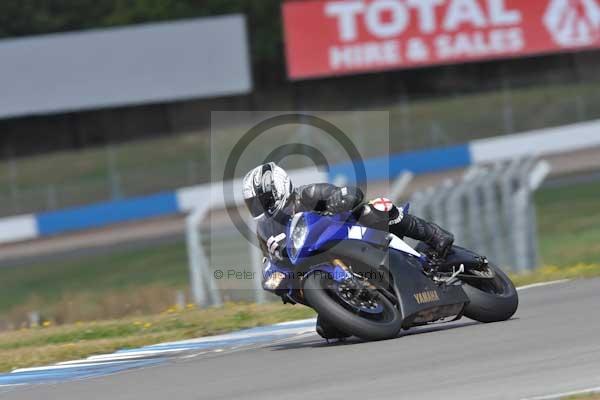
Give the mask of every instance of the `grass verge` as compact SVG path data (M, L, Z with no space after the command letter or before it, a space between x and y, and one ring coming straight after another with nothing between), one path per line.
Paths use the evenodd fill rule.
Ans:
M564 397L563 396L562 400L600 400L600 393L589 393L587 394L583 394Z
M51 322L47 322L41 327L0 333L0 372L6 372L18 368L43 365L82 358L97 354L110 353L120 349L134 348L169 341L181 340L229 332L247 328L312 317L315 315L313 310L302 306L294 306L271 303L261 305L237 303L228 303L222 308L196 309L195 305L188 305L184 310L173 307L160 314L140 317L94 322L85 322L55 326ZM567 268L545 267L531 274L511 276L517 286L540 282L569 278L586 278L600 276L600 265L582 264Z
M571 267L561 267L551 266L543 267L531 273L525 274L511 274L511 278L516 286L522 286L535 283L546 282L564 279L576 279L600 277L600 264L579 264Z
M137 318L96 322L79 323L57 326L47 323L43 327L0 333L0 371L5 372L18 368L51 364L57 362L78 359L97 354L110 353L120 349L135 348L167 341L181 340L229 332L241 329L312 317L314 313L311 309L301 306L294 306L271 303L261 305L228 303L222 308L197 309L193 306L189 306L184 310L170 309L162 314Z

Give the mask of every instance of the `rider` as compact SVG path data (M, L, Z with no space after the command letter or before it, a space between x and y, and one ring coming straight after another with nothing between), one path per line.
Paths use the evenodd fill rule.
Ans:
M454 241L453 235L434 224L407 213L401 208L395 206L390 200L383 198L375 199L363 205L364 195L358 187L339 187L325 183L318 183L294 188L288 174L281 168L272 162L254 168L243 178L243 197L250 212L257 221L257 232L264 255L280 259L285 259L285 228L290 217L298 212L311 211L334 214L346 211L359 210L359 221L364 224L386 230L402 238L406 236L423 242L431 247L439 258L445 258Z
M257 221L257 235L264 256L277 260L283 260L287 258L285 246L286 238L285 230L290 217L298 212L311 211L334 214L346 211L356 211L360 223L390 232L400 237L407 236L428 244L439 258L445 258L454 241L453 235L436 225L409 214L397 207L389 199L379 198L363 205L364 193L358 188L346 186L340 187L325 183L319 183L294 188L288 175L282 168L271 162L254 168L243 178L243 197L250 212ZM325 339L346 337L319 317L317 321L316 331Z

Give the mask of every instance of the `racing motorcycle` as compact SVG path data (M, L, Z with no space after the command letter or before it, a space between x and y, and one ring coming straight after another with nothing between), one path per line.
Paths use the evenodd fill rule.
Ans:
M422 242L414 248L400 238L390 233L361 225L351 212L329 215L303 211L293 216L287 227L286 245L289 261L266 260L263 277L263 288L278 295L287 303L308 305L317 312L321 321L339 338L355 336L365 340L382 340L396 337L402 329L433 323L458 320L463 316L485 323L507 320L516 312L518 305L518 294L512 282L504 272L484 257L462 247L454 246L444 261L434 258L432 249Z

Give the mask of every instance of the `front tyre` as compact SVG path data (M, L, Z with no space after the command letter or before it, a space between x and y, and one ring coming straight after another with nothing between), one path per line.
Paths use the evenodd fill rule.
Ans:
M513 283L507 275L499 268L489 263L489 268L493 270L495 274L494 279L479 279L475 278L471 279L466 278L462 279L464 283L463 289L471 301L465 308L464 315L469 318L484 323L503 321L512 318L518 307L518 295Z
M349 335L355 336L365 340L381 340L395 338L400 330L402 323L401 313L385 296L379 295L377 299L381 306L381 312L375 315L363 315L355 310L351 310L332 288L336 285L334 281L317 273L305 277L304 288L304 297L308 304L325 320L337 329Z

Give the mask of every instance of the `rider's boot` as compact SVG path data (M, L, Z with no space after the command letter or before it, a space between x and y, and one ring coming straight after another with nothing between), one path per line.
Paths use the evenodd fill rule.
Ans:
M390 231L397 235L403 234L413 239L421 241L428 245L434 251L436 256L441 259L445 259L454 242L454 236L436 224L428 222L422 219L406 213L399 223L390 225Z

